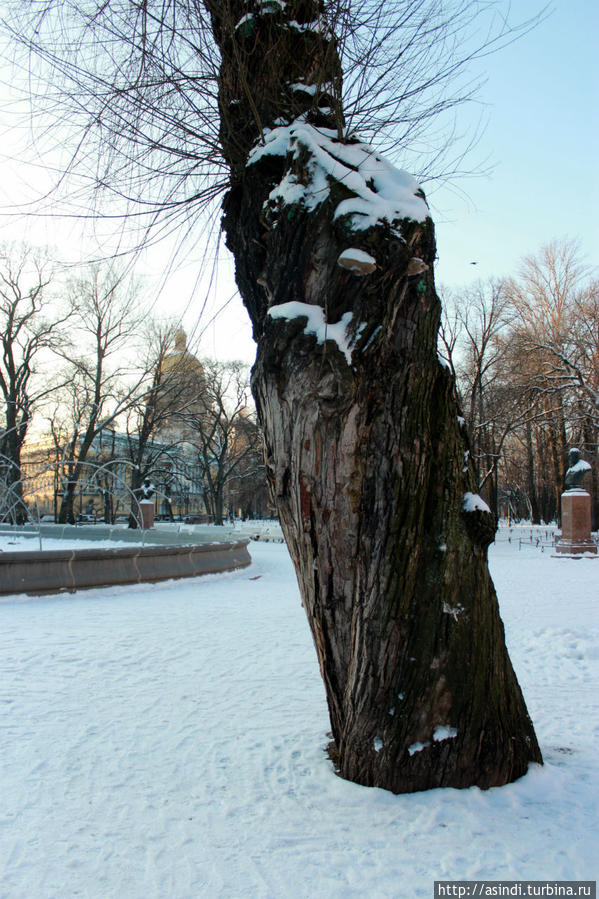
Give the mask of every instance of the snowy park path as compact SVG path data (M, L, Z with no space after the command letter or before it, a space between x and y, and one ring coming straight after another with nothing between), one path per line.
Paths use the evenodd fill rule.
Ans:
M91 899L278 899L284 897L430 898L434 879L595 879L599 716L599 562L558 559L503 543L491 549L492 563L510 648L547 763L513 785L494 790L436 791L400 797L338 780L324 754L328 719L317 663L285 546L253 543L253 566L233 574L35 599L5 598L0 604L0 896L4 899L45 899L81 896Z

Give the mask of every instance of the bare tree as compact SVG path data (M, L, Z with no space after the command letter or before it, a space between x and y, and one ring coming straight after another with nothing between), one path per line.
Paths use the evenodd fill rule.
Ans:
M0 359L0 389L3 403L4 427L0 435L0 452L4 459L6 490L10 491L14 501L11 506L15 520L20 521L25 515L21 483L21 454L34 409L59 386L55 379L37 377L45 352L54 350L62 344L61 329L68 317L68 313L60 312L56 305L51 310L52 299L48 292L52 277L49 263L25 247L3 246L0 250L0 344L2 351Z
M180 419L194 404L197 396L203 388L203 373L198 373L197 366L189 365L185 351L172 352L174 343L176 349L179 330L173 323L162 325L151 321L146 325L143 341L145 348L142 369L147 375L147 384L140 385L139 396L134 399L125 416L125 428L127 448L127 457L132 463L131 491L136 494L146 477L150 477L162 464L169 466L175 450L185 437L178 428L173 429L169 426ZM132 506L129 521L131 527L137 527L138 519L137 509Z
M518 380L513 374L514 356L510 332L515 313L505 282L501 280L491 279L486 282L480 281L469 287L455 292L445 307L451 310L449 317L446 312L440 331L444 355L450 364L456 378L459 397L470 439L470 453L477 477L479 491L485 492L494 514L498 514L498 467L504 447L510 436L521 427L536 418L537 412L527 393L519 388Z
M599 281L595 278L581 291L575 296L574 305L573 327L574 353L562 360L565 372L569 374L573 385L586 409L585 415L595 429L599 431Z
M251 405L248 367L240 362L221 362L214 360L204 360L205 386L193 405L182 416L189 430L189 438L198 453L199 466L203 474L206 507L217 525L223 524L227 491L233 481L253 477L263 466L261 450L262 445L261 436L255 420L255 412Z
M219 213L212 201L221 198L228 185L228 172L220 147L221 127L233 134L239 123L235 107L225 109L218 103L219 54L203 2L196 0L5 0L6 12L0 23L15 50L16 66L38 122L36 153L57 158L56 190L46 207L56 214L58 196L65 198L64 212L73 214L73 196L90 199L84 215L126 216L141 245L176 231L180 245L187 235L193 242L201 241ZM334 83L314 84L316 103L325 106L330 95L335 101L331 109L344 111L334 122L340 133L359 133L401 160L423 181L449 180L472 172L472 151L478 135L464 137L454 118L457 109L475 99L484 77L475 75L476 63L529 31L546 15L548 5L532 18L515 24L510 18L509 2L482 4L474 0L331 0L318 6L320 25L338 36L336 45L344 75ZM253 24L251 11L238 30L236 36L251 45ZM234 6L226 2L222 9L234 29ZM280 4L274 0L265 5L275 18ZM209 218L199 225L198 215L210 207ZM292 77L285 89L287 93L298 92ZM271 93L270 103L277 106L280 97Z
M555 241L522 261L518 276L499 282L480 283L445 296L445 313L440 333L440 352L456 376L461 405L470 436L471 452L481 493L484 489L494 511L498 511L498 494L517 498L516 505L536 523L558 517L568 443L579 443L592 459L596 453L597 341L596 289L581 261L576 241ZM507 454L503 468L504 483L500 485L501 454Z
M541 248L537 254L525 257L516 278L509 280L508 291L517 316L510 338L519 355L518 378L522 390L527 390L542 415L544 438L550 452L555 508L559 513L559 499L563 487L569 441L583 439L591 452L595 452L599 422L599 372L597 364L599 345L599 327L597 283L589 278L590 272L582 261L578 242L570 240L556 240ZM599 509L597 504L593 516L597 520Z
M240 515L244 519L271 518L277 513L270 496L264 461L264 454L262 434L254 408L244 419L238 431L239 450L246 450L231 479L227 493L227 505L231 513Z
M74 522L74 503L78 484L94 441L102 431L114 425L119 416L132 407L147 390L146 382L147 374L141 362L141 354L136 354L131 345L138 328L141 316L136 303L135 288L114 269L92 265L86 274L70 285L73 314L70 349L65 352L70 368L71 377L52 419L52 430L62 456L62 499L59 515L60 523Z
M165 213L172 220L226 186L223 227L236 263L236 277L259 344L252 385L265 435L267 467L310 623L325 684L333 734L331 753L343 777L400 792L441 786L498 785L522 775L542 755L508 656L485 553L494 533L494 518L477 496L473 465L463 462L468 443L458 420L453 380L438 361L436 347L440 310L433 283L434 230L423 192L409 175L395 170L349 128L351 118L372 104L378 138L387 115L392 129L399 127L411 97L424 97L419 113L409 112L407 126L442 107L450 74L426 67L435 33L442 62L460 34L452 30L455 13L475 14L478 4L330 2L294 0L247 4L241 0L130 3L118 0L82 6L87 32L74 35L74 53L59 60L59 69L74 80L91 137L107 135L112 155L91 180L111 186L121 200L142 200L150 216ZM39 50L45 23L53 30L64 4L43 4L48 13L30 39ZM396 43L386 9L403 10ZM51 63L57 59L56 39L40 49ZM406 76L399 105L393 82L398 71ZM127 192L117 189L122 172L134 177ZM419 63L410 64L410 48L425 46ZM368 37L369 10L377 23ZM66 6L70 15L80 12L80 3ZM457 65L472 55L457 51Z

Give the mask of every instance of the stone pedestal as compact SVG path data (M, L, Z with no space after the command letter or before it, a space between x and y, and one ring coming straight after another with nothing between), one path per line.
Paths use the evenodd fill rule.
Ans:
M139 504L141 512L142 524L142 529L149 529L153 527L154 521L154 504L152 500L141 500Z
M556 551L561 554L578 555L585 553L597 554L597 547L591 537L591 499L589 494L581 488L574 488L564 492L561 497L562 525L562 536L556 543Z

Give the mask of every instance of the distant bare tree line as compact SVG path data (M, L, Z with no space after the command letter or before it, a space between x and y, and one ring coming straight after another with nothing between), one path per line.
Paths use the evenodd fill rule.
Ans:
M45 431L53 439L53 463L59 466L60 495L59 522L68 523L76 520L75 498L91 461L96 457L98 441L102 436L102 460L105 464L111 452L110 434L120 433L118 456L129 464L131 492L138 490L145 477L166 471L179 446L185 443L187 459L192 457L201 482L205 509L221 524L232 482L237 481L236 502L249 507L240 481L251 480L254 490L266 495L260 433L250 397L249 372L243 364L204 360L202 364L187 349L185 343L177 349L177 323L149 320L140 303L140 288L113 265L90 265L65 283L51 273L49 263L24 247L3 247L0 263L0 324L2 351L0 362L1 416L0 420L1 488L11 496L11 515L17 522L26 516L22 493L22 455L33 416L46 421Z
M22 247L3 247L0 274L1 355L0 378L4 422L0 434L0 453L13 464L5 464L5 488L20 494L21 455L33 413L46 417L65 485L59 520L74 521L74 496L89 450L98 435L118 427L127 437L127 458L132 464L131 490L138 489L144 478L160 467L162 457L176 447L183 423L205 472L204 505L217 522L224 518L226 485L235 480L242 507L245 480L252 486L263 470L260 436L249 398L248 373L243 365L204 361L205 376L183 364L164 366L173 352L176 324L142 320L135 286L107 267L92 266L62 289L59 300L49 260ZM575 241L556 241L524 259L515 277L478 282L462 291L447 290L439 350L454 372L480 490L496 514L539 522L557 520L569 446L576 445L593 467L588 485L593 495L593 527L599 524L599 294L597 277L582 263Z
M529 519L536 523L558 519L569 446L577 446L594 468L588 485L594 500L594 528L599 526L599 284L596 275L582 262L577 242L565 240L551 242L536 254L525 257L514 277L478 283L461 292L447 290L445 319L441 330L440 352L455 372L466 427L470 437L470 450L482 492L496 513Z

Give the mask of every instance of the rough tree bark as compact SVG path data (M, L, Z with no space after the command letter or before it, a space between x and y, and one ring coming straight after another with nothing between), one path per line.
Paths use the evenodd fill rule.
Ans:
M26 418L21 429L17 422L14 410L15 404L11 405L9 400L5 417L6 425L0 439L0 472L3 468L4 482L1 488L5 494L2 498L4 507L3 512L7 520L15 524L24 524L28 518L27 508L23 496L23 486L21 470L21 451L28 422Z
M223 218L227 242L235 257L237 282L252 321L258 347L252 385L265 436L269 474L312 632L326 689L333 736L330 752L342 777L405 793L442 786L497 786L520 776L542 756L508 654L485 552L495 533L494 519L474 497L475 481L450 374L438 361L436 343L441 310L433 280L434 231L421 190L344 132L340 97L341 74L335 40L319 18L323 5L305 0L248 5L242 0L205 0L222 57L220 76L221 141L232 176ZM405 188L407 209L384 207L394 177Z

